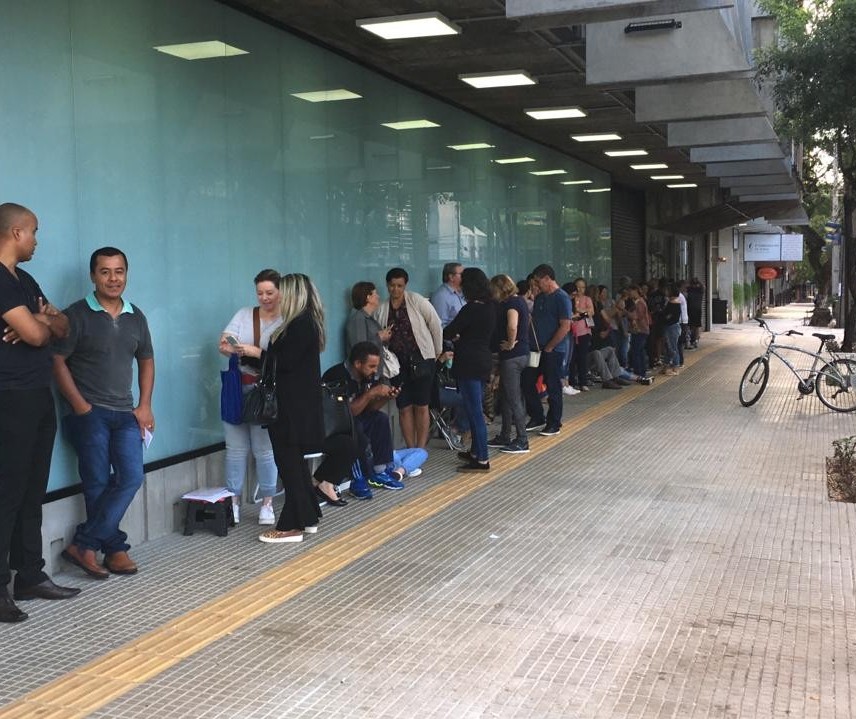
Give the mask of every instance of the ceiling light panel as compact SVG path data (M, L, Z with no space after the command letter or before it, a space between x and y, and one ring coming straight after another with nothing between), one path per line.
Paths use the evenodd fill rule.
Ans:
M610 157L621 157L640 156L644 156L648 155L648 151L641 149L631 149L629 150L615 150L605 151L604 155L605 154Z
M497 164L517 164L521 163L534 162L536 159L526 156L521 157L517 157L505 158L497 159L493 161Z
M159 52L187 60L196 60L227 57L249 54L248 51L226 44L220 41L203 41L199 42L156 46L152 48Z
M361 19L356 21L357 26L386 40L406 39L461 34L461 28L437 12Z
M343 88L317 91L294 93L290 93L293 97L313 103L324 102L338 101L356 99L361 99L362 96Z
M679 180L684 179L684 175L678 174L673 175L652 175L651 178L653 180Z
M516 70L512 71L471 74L465 74L459 75L459 79L468 84L478 89L527 85L533 85L537 83L537 80L531 77L528 72L521 70Z
M580 185L591 184L594 182L590 180L572 180L568 181L562 181L561 184L564 185Z
M648 164L633 164L629 167L634 170L651 170L668 169L668 165L664 163L652 163Z
M396 130L409 130L416 129L440 127L439 124L426 119L418 119L416 120L399 121L386 123L380 123L384 126Z
M590 134L571 135L571 138L578 142L593 142L612 141L621 140L622 138L618 133L594 133Z
M531 171L530 174L537 176L543 176L558 175L567 174L565 170L561 169L553 169L551 170Z
M698 185L695 183L681 183L677 184L668 184L667 187L675 189L680 188L696 188Z
M537 120L565 119L586 117L586 113L578 107L555 107L551 108L540 108L526 109L524 113Z
M612 189L610 188L593 188L589 189L584 189L584 192L589 193L599 193L608 192Z
M455 145L447 145L448 148L458 151L467 151L483 149L490 149L496 146L486 143L480 143L461 144Z

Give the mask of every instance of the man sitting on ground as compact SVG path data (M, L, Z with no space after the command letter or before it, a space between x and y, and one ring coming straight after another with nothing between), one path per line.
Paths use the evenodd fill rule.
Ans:
M396 396L398 389L381 382L378 376L380 353L378 346L371 342L358 342L352 347L347 361L332 367L324 373L321 381L343 385L350 402L350 408L355 420L358 441L365 465L369 470L367 484L373 487L394 490L404 489L403 480L405 476L416 476L421 473L420 467L427 460L427 452L421 448L393 451L392 434L388 415L381 411L388 401ZM351 493L360 498L361 480L356 476L351 486Z

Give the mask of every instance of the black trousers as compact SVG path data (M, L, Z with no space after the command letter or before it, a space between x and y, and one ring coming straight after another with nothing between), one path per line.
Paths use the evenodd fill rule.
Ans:
M16 570L16 586L30 586L48 579L43 569L41 526L42 522L42 503L47 487L56 428L56 418L53 398L49 388L29 390L0 390L0 592L4 591L11 578L11 570Z
M329 437L323 442L322 451L326 455L316 470L314 476L317 481L321 482L326 481L336 486L350 476L350 468L359 455L359 449L355 440L349 435L342 434Z
M309 468L303 454L311 452L310 448L290 443L276 424L268 426L276 465L282 482L285 496L284 504L277 522L276 529L281 531L302 530L309 526L317 525L321 514L318 501L314 489Z

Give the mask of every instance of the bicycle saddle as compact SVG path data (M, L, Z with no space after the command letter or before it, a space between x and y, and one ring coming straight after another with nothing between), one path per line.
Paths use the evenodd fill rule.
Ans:
M813 333L812 337L813 336L823 341L825 341L835 339L835 335L831 334Z

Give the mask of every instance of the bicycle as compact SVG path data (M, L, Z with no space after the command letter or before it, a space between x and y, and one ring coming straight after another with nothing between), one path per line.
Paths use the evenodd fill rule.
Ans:
M739 401L745 407L752 406L760 399L766 388L770 374L769 360L771 355L777 357L798 379L797 389L802 397L815 392L822 403L830 409L840 412L851 412L856 410L856 360L839 356L834 334L812 333L821 342L818 351L814 352L793 345L775 344L778 336L802 336L803 333L792 329L782 333L777 333L770 329L764 320L755 319L770 336L764 353L750 362L743 374L739 388ZM797 368L780 353L783 349L811 357L813 361L810 369ZM825 349L833 359L828 359L822 354Z

